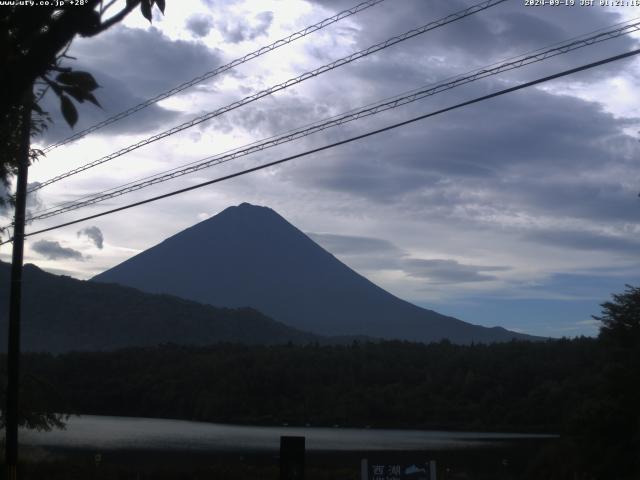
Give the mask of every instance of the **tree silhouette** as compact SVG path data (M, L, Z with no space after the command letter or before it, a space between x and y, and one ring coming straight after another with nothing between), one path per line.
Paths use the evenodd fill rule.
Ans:
M604 408L599 417L606 420L606 429L599 432L600 440L608 445L605 452L610 460L607 466L609 472L619 472L621 478L633 478L640 470L640 406L640 288L627 285L623 293L611 295L613 300L602 304L602 315L593 317L602 323L599 337L604 353L603 375L605 395Z
M78 114L72 99L81 103L85 101L100 105L92 92L98 86L91 74L59 66L75 36L93 37L123 20L130 12L139 7L144 17L151 21L154 4L164 13L165 0L127 0L117 12L112 14L112 9L120 2L97 0L82 0L81 5L57 6L5 6L0 9L0 142L0 180L7 187L9 178L17 172L17 154L21 142L20 123L25 107L33 111L31 132L36 135L45 128L50 117L39 107L38 102L49 88L59 97L63 117L72 126L77 122ZM30 158L33 162L39 152L33 152ZM34 96L34 87L40 89Z
M112 0L79 0L63 6L54 6L55 2L46 2L50 5L11 5L0 8L0 146L0 181L7 191L11 175L18 175L18 198L15 217L13 263L21 268L27 173L27 168L42 152L30 149L30 137L41 132L51 119L38 103L49 88L60 100L60 109L67 123L72 126L77 122L78 114L73 101L80 102L88 101L99 106L98 101L92 93L98 86L91 73L61 67L61 62L75 36L93 37L121 21L132 11L139 7L144 17L151 21L154 4L164 13L165 0L127 0L123 3ZM9 356L7 396L7 463L14 474L17 454L16 422L34 428L49 428L60 425L61 416L37 413L41 409L35 403L18 405L17 401L20 382L18 378L19 336L14 334L9 341ZM15 331L19 331L19 309L12 308L20 303L20 269L12 276L11 321ZM111 14L114 8L121 5L117 13ZM0 207L6 200L0 196ZM46 398L36 395L31 398Z
M602 315L592 317L602 323L600 330L600 338L605 342L623 349L636 349L640 344L640 288L627 285L624 293L612 295L613 301L606 302L602 304Z

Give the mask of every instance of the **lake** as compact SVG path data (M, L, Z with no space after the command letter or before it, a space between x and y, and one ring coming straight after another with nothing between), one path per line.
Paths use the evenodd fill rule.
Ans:
M82 415L69 418L66 430L56 430L49 432L20 431L20 444L36 446L81 449L173 450L179 451L240 452L269 452L279 450L280 435L306 436L306 447L307 451L439 451L496 447L519 440L541 440L556 437L551 435L415 430L303 427L265 427L232 425L162 419Z

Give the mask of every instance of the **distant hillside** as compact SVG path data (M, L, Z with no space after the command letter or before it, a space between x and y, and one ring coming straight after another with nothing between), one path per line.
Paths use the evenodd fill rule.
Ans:
M499 327L489 328L475 325L416 306L396 297L377 286L342 263L271 209L245 204L225 210L216 216L183 231L94 278L98 282L118 283L154 293L166 293L216 306L237 307L251 306L292 327L322 335L365 335L382 338L428 342L448 339L457 343L507 341L513 339L534 339Z
M305 343L325 339L287 327L250 308L236 309L217 308L167 295L155 295L141 292L132 288L77 280L68 277L49 274L33 265L26 265L24 270L22 338L22 350L59 352L73 350L109 350L132 346L153 346L164 343L207 345L219 342L234 342L250 344ZM10 264L0 262L0 351L6 351L9 280Z

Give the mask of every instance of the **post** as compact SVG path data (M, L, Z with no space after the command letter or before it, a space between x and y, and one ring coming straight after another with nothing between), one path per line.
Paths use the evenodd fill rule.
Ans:
M304 480L305 455L305 436L280 436L280 480Z
M362 460L361 458L361 480L369 480L369 474L368 459L363 458Z
M7 480L17 480L18 444L18 406L20 343L20 323L22 288L22 277L27 184L29 160L31 116L31 88L28 92L28 101L23 102L23 111L21 117L20 144L16 153L18 162L13 238L10 293L7 368L7 393L5 413L5 430L6 435L5 452L5 459L7 470Z

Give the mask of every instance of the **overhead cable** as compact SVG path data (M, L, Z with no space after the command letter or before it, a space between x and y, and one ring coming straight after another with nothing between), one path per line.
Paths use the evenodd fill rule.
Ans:
M70 205L124 188L135 184L154 179L187 167L232 153L276 138L283 135L288 135L302 129L306 129L327 121L371 107L395 100L401 97L412 95L428 88L439 85L477 73L483 70L488 70L511 61L516 61L526 57L552 49L558 46L567 46L571 43L576 43L580 41L587 41L594 37L601 37L600 33L606 35L615 34L608 38L602 38L606 40L637 30L640 17L635 18L604 27L558 42L553 43L524 53L499 60L485 66L454 75L433 83L399 94L317 121L310 123L298 128L280 132L262 140L257 140L243 146L231 149L206 158L186 163L163 172L142 177L96 193L89 193L73 199L52 204L42 209L34 211L32 215L36 215Z
M79 139L106 126L110 125L135 113L196 85L283 46L291 43L310 34L371 7L386 0L368 0L348 9L342 11L315 24L307 27L265 46L261 47L254 51L192 79L125 110L98 123L84 129L58 142L47 146L43 151L47 153L56 148Z
M456 77L452 80L416 90L329 118L316 123L227 152L202 159L198 161L151 176L137 182L130 182L124 185L32 213L28 221L45 219L94 204L220 164L260 151L299 139L318 132L402 106L419 100L484 78L539 62L581 48L618 37L633 32L640 31L640 21L637 22L613 29L585 38L564 44L530 55L522 56L510 61L475 70L472 74Z
M293 155L234 173L147 199L64 223L27 233L26 237L36 235L129 209L191 191L277 165L299 158L340 146L426 119L444 113L487 100L552 80L627 58L640 54L640 48L635 50L554 74L486 95L401 122L397 123L340 141ZM5 244L10 242L14 239L8 239L0 244Z
M119 157L144 146L209 120L270 95L337 68L427 32L459 20L507 1L508 0L486 0L460 11L406 32L337 60L318 68L254 94L228 105L200 116L133 144L81 166L32 186L28 193L36 191L54 183Z

